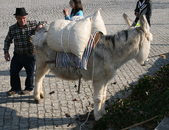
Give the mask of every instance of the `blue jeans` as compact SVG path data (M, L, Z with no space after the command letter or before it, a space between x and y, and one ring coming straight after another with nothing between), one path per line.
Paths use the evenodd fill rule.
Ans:
M27 56L23 56L19 54L15 53L14 54L14 55L11 61L10 70L10 80L11 90L16 91L20 91L21 89L21 84L20 80L19 73L23 67L25 68L27 76L25 82L25 90L29 90L29 91L33 90L34 86L33 84L34 80L34 75L35 59L35 54L32 54Z

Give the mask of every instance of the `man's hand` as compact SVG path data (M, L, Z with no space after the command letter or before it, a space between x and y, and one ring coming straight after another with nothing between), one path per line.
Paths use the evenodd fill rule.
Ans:
M39 25L36 30L38 32L43 26L44 25Z
M9 53L5 53L5 57L4 55L6 61L10 61L10 57Z
M135 16L138 16L140 14L137 12L136 11Z

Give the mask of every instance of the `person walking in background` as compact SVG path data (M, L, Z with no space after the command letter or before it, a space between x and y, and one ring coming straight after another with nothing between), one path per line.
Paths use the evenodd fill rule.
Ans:
M136 5L135 12L136 13L134 13L136 17L132 25L132 26L136 26L136 25L138 21L140 16L144 14L145 14L147 20L149 24L150 27L151 25L150 20L152 12L152 8L151 5L152 5L150 0L138 0Z
M16 12L14 15L17 21L15 24L9 27L9 30L4 42L4 48L3 48L6 62L7 61L10 61L10 56L9 51L10 45L13 41L14 43L14 54L11 61L10 66L10 81L11 89L7 92L8 96L10 96L20 91L21 91L21 94L26 94L33 90L34 86L33 84L34 80L34 72L35 60L34 47L32 43L32 37L35 33L35 31L38 31L44 26L42 25L48 23L44 21L43 22L31 21L27 21L27 17L28 13L27 14L25 8L16 8ZM20 70L24 67L25 68L27 76L26 78L25 85L26 86L24 90L22 92L21 89L21 84L19 74Z
M71 8L72 8L70 16L68 14L68 10L66 7L63 11L63 13L65 17L65 20L69 20L71 17L76 16L83 16L83 7L81 1L82 0L70 0L70 2L69 3Z

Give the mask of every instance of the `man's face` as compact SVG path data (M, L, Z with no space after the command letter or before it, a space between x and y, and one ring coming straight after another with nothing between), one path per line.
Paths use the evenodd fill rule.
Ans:
M25 25L27 21L27 15L23 16L15 16L16 19L18 23L21 27L25 26Z

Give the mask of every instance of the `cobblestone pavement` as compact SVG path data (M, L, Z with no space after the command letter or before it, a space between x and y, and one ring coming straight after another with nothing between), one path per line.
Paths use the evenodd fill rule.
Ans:
M45 98L41 100L41 104L36 105L33 99L33 92L25 96L17 94L8 98L6 93L10 88L10 77L9 70L10 62L5 62L3 51L3 43L8 30L8 27L16 22L13 16L16 7L25 7L29 14L28 17L29 20L45 20L49 23L57 19L64 19L62 12L63 8L66 7L70 9L68 0L19 0L0 0L1 4L0 13L0 62L0 130L24 130L28 129L37 130L37 129L44 130L44 129L51 130L55 129L64 130L74 129L79 130L80 126L83 122L77 121L76 118L79 114L85 114L87 111L86 107L89 101L93 104L92 93L91 95L92 88L91 81L86 82L82 80L81 87L81 94L77 94L77 90L74 86L78 84L78 81L68 81L56 78L50 71L46 76L43 82L43 89ZM147 74L153 75L159 68L169 62L169 55L164 59L157 57L151 57L158 54L167 53L169 50L169 10L169 4L168 0L153 0L152 12L153 14L151 20L152 25L151 29L154 39L151 45L150 62L145 66L141 66L134 60L129 61L118 70L114 79L108 84L107 99L123 98L130 93L124 94L120 92L124 90L124 86L128 86L131 84L137 83L138 79ZM102 11L101 13L105 23L108 33L108 35L127 28L122 16L124 12L134 21L134 9L136 4L136 0L82 0L84 9L84 15L87 16L92 14L101 7ZM22 90L25 88L24 83L26 75L24 68L20 73L21 77ZM89 121L81 128L84 130L90 130L94 121ZM13 50L13 43L10 49L11 57ZM65 116L66 113L70 114L70 118ZM49 93L53 90L55 93L51 95ZM73 99L77 99L77 101L72 101ZM117 82L117 84L113 84L113 82Z

